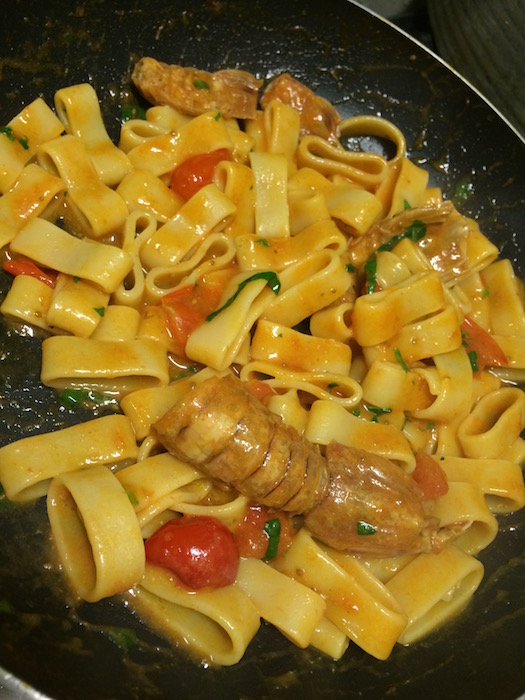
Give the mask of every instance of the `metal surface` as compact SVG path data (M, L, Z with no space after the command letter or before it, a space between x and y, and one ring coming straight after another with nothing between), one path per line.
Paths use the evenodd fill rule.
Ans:
M379 114L394 121L405 133L411 157L429 170L432 181L450 198L461 181L473 184L471 195L461 206L517 265L523 276L525 145L477 94L430 54L385 23L345 0L267 0L257 3L238 0L180 1L90 0L73 4L65 0L49 3L11 2L0 26L0 122L6 123L24 105L41 94L51 105L56 88L89 80L97 89L111 136L117 137L121 103L139 99L130 89L129 74L136 58L148 54L165 61L211 69L240 66L267 78L286 70L337 104L344 117L360 113ZM43 693L57 700L146 700L157 698L329 698L411 700L427 698L515 700L525 689L525 514L500 518L501 530L495 543L481 555L487 574L470 607L456 620L412 647L397 646L389 660L379 663L353 646L337 664L311 650L297 650L267 625L258 634L241 663L230 669L206 669L194 664L142 626L118 599L77 607L71 604L52 559L44 502L0 511L0 664L4 669L4 691L35 700ZM0 332L0 443L82 420L84 416L61 408L53 392L39 385L39 339L20 335L2 321ZM129 651L122 650L106 633L114 627L135 629L139 642ZM4 295L8 282L0 274L0 298Z

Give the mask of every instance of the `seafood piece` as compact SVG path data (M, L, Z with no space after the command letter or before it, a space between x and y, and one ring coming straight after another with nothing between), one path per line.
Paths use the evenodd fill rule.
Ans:
M416 552L437 549L452 535L440 530L437 521L426 518L421 493L415 481L399 467L387 459L336 443L328 445L323 456L320 450L270 411L246 389L241 381L232 375L212 377L195 386L155 424L154 429L161 443L174 455L198 468L212 478L234 487L242 494L267 506L305 516L305 524L314 536L326 544L339 550L375 556L391 556L401 552ZM363 536L359 531L364 525L374 534Z
M450 218L461 218L450 201L444 201L439 207L425 207L408 209L387 219L380 221L372 226L365 235L349 240L348 252L349 260L355 267L361 267L376 252L379 247L388 242L396 236L401 235L417 220L422 222L427 226L438 226L443 224Z
M137 62L132 73L132 81L144 97L153 104L170 106L187 114L194 116L216 109L225 118L251 119L255 117L258 99L258 92L263 82L249 72L235 69L223 70L212 73L194 68L167 64L150 57L144 57Z
M261 101L261 106L265 107L270 101L277 99L299 111L300 117L301 133L317 135L334 144L338 144L339 128L341 118L338 112L332 104L320 96L315 94L312 90L286 72L272 80L265 89Z

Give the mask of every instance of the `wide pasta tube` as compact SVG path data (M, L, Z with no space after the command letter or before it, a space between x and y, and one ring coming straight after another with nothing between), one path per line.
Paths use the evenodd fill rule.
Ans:
M202 474L192 467L182 462L168 453L160 453L140 461L121 470L115 475L124 488L133 504L139 524L143 527L159 514L166 510L174 507L188 495L180 492L187 486L199 480L207 482L207 489L199 495L203 496L211 486L209 479L205 479Z
M318 592L326 601L326 617L366 652L379 659L386 659L406 625L406 618L395 600L384 586L356 562L351 572L346 570L311 538L304 528L296 536L292 544L284 555L275 561L274 567Z
M439 554L429 553L420 554L390 579L385 585L398 602L408 618L408 624L399 637L399 642L403 644L411 644L456 615L467 605L480 583L484 572L484 567L478 560L453 545L442 550Z
M52 481L48 492L47 509L54 540L64 570L77 595L88 602L93 602L128 590L142 579L145 563L145 552L141 531L132 505L126 492L112 472L106 466L95 466L90 468L59 475Z
M227 666L237 663L242 657L260 625L260 617L256 606L241 589L233 585L215 589L204 588L197 591L191 591L177 585L169 571L147 564L143 580L131 593L135 609L147 619L169 639L175 643L185 647L196 657L210 663Z
M109 415L80 424L51 432L28 437L0 448L0 482L9 500L21 502L27 502L46 495L50 480L60 474L74 471L89 465L117 464L124 461L136 459L138 449L134 433L129 419L121 415Z
M319 310L328 306L339 298L349 287L351 280L350 274L342 263L341 258L334 250L325 249L305 255L299 262L289 266L280 273L281 287L280 293L268 306L263 313L263 317L271 321L292 327Z
M458 456L447 456L440 458L440 466L445 472L449 481L469 482L479 489L484 496L491 511L498 514L513 512L525 506L525 490L523 472L520 464L504 459L469 458Z
M309 645L318 626L325 613L326 604L322 597L310 588L273 568L263 561L253 558L241 559L235 586L239 587L250 598L257 608L261 617L275 626L283 634L298 646L304 648Z
M46 267L95 283L103 290L109 293L114 291L132 268L133 260L129 254L111 245L85 239L79 239L46 220L38 218L32 219L24 226L11 245L12 251L28 257Z
M168 385L169 380L168 360L165 348L158 342L147 338L130 340L124 343L118 340L107 341L69 336L52 336L44 340L42 348L42 360L41 379L44 384L60 390L70 387L89 388L122 395L144 387Z
M358 445L369 452L387 457L404 468L408 472L412 471L415 465L415 458L411 447L405 436L395 426L384 423L369 421L354 415L343 406L335 402L327 400L317 400L312 404L309 414L309 418L305 431L305 436L312 442L325 445L333 441L352 446Z
M525 424L525 395L518 387L503 387L482 397L458 428L458 438L466 456L474 458L497 458L518 438Z
M110 187L117 185L132 168L131 163L125 153L114 145L109 136L104 125L96 92L90 84L84 83L60 89L55 94L54 99L56 111L58 116L64 124L67 132L81 139L87 148L90 158L103 182Z
M65 184L62 179L46 171L35 163L29 163L20 173L12 188L0 197L0 248L2 248L13 240L30 218L36 217L43 213L48 205L57 194L65 189Z
M448 484L448 492L435 500L431 514L438 518L442 527L458 525L459 533L455 540L455 545L468 553L475 555L490 544L494 539L498 531L498 522L491 512L479 487L468 482L452 481Z

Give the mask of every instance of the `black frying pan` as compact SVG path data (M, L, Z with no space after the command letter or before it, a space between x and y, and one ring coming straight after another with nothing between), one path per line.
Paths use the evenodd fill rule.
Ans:
M14 0L3 8L0 29L0 123L6 123L20 108L41 94L51 104L56 88L90 80L98 92L111 135L117 137L121 103L140 100L130 89L129 74L136 58L150 54L161 60L210 69L241 66L266 78L286 70L337 104L344 117L360 113L379 114L394 121L405 133L412 158L429 169L431 180L452 197L459 182L473 183L475 190L461 206L463 212L477 217L482 228L523 273L525 145L482 99L430 54L387 24L345 0L210 0L206 2L187 0L97 0L26 3ZM500 518L501 530L494 544L481 555L487 574L470 607L456 620L413 647L396 647L389 661L375 661L353 646L337 664L310 650L297 651L269 626L260 631L240 665L229 669L206 669L196 666L141 625L118 599L74 609L68 605L58 572L50 566L49 534L43 502L21 508L0 509L0 664L5 669L0 686L18 688L17 697L36 698L36 692L12 681L11 674L54 698L91 700L168 698L347 698L515 700L525 689L525 512ZM0 443L76 422L88 417L60 407L54 393L39 385L39 339L17 335L3 321L0 330ZM138 634L138 644L125 652L108 633L131 628ZM0 293L4 294L8 283L2 273Z

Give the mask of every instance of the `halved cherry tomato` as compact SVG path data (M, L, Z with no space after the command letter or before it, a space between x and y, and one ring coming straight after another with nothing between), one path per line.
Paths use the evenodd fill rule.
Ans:
M480 371L489 366L494 366L503 367L508 365L508 359L501 348L489 333L470 318L465 316L461 329L464 342L467 352L475 351L477 359L477 365Z
M422 450L418 450L416 454L416 465L414 470L412 476L422 491L425 499L431 500L448 493L448 481L445 473L436 460Z
M212 182L215 169L218 163L224 160L231 160L231 154L228 149L223 148L212 152L201 154L188 158L173 170L171 177L171 189L186 200L190 199L196 192L206 185Z
M5 271L15 276L20 275L26 275L34 277L45 283L53 289L56 285L56 277L52 274L41 270L33 261L25 259L12 259L3 261L3 266Z
M152 564L168 569L173 572L184 585L193 590L208 587L218 588L233 584L236 578L240 561L237 545L233 535L218 519L208 516L185 516L168 521L145 542L146 560Z
M238 525L234 533L240 555L244 557L264 558L268 549L269 537L264 528L267 522L278 518L281 526L277 551L277 556L283 554L290 545L294 532L294 528L290 516L282 511L270 511L265 505L252 505L248 509L243 520Z
M225 286L237 270L233 266L208 274L196 284L182 287L164 295L161 303L166 312L168 331L173 341L176 354L183 356L186 343L192 332L205 322L207 316L216 309L221 299Z

